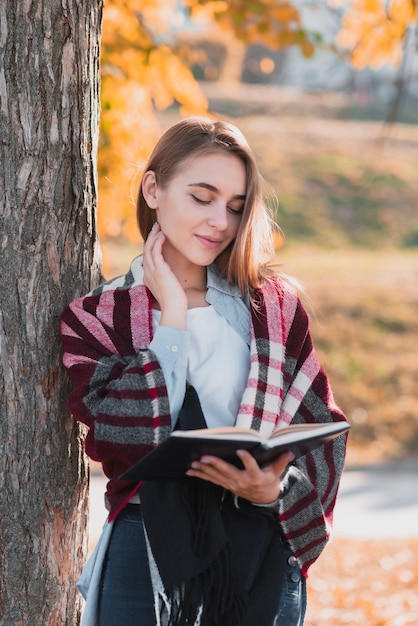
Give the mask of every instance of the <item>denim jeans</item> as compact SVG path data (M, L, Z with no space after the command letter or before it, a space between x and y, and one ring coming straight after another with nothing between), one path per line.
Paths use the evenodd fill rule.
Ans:
M128 504L115 521L111 539L103 569L100 599L99 626L155 626L152 586L149 572L145 537L140 505ZM303 626L306 608L306 583L291 551L286 548L286 565L277 616L272 626ZM223 624L214 626L228 626Z
M278 610L273 626L303 626L306 610L307 599L306 580L302 574L295 558L290 549L286 547L285 552L285 568Z
M149 570L143 523L139 505L133 504L128 504L115 521L109 546L103 569L100 599L99 604L99 626L155 626L152 586Z

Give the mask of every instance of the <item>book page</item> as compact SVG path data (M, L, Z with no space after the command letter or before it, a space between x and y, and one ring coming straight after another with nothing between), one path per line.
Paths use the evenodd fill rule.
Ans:
M205 429L201 429L185 431L173 431L172 436L196 438L218 438L236 440L252 440L263 441L263 438L256 430L238 427L217 427L219 428Z

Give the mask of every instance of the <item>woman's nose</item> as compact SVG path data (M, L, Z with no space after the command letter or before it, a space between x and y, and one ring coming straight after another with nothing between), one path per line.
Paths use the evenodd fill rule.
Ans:
M211 211L208 219L208 223L210 226L219 230L224 230L228 227L227 212L227 207L221 203L217 203L211 207Z

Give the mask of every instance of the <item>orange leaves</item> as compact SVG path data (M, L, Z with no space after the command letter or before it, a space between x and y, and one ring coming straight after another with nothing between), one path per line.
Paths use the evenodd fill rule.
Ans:
M159 133L159 126L153 112L153 108L147 91L134 81L108 75L102 82L102 105L101 128L99 151L99 233L103 238L124 235L129 239L140 241L135 222L134 199L137 193L138 178L141 167L151 150Z
M416 537L391 537L389 532L387 539L356 539L336 536L326 549L323 555L313 566L308 581L309 597L306 626L332 626L345 624L367 626L416 626L418 615L418 601L416 587L418 580L418 569L416 563L416 556L418 545Z
M300 16L298 11L288 0L232 0L228 3L221 0L187 0L192 16L200 16L204 14L205 18L216 22L220 28L231 33L246 44L262 43L273 48L283 47L293 45L301 45L302 49L306 36L300 25Z
M397 23L406 29L411 22L417 19L418 3L414 0L392 0L389 6L388 10L389 18Z
M141 28L138 19L138 13L135 9L135 2L132 0L125 2L119 2L116 0L109 0L106 4L104 11L104 15L102 31L102 53L105 59L110 54L115 61L116 56L119 52L130 48L137 49L146 49L152 45L152 40L150 34L146 28Z
M418 5L417 0L390 0L386 8L383 0L354 0L343 19L342 28L337 38L337 43L350 51L352 65L358 69L368 66L376 68L386 64L399 66L402 59L405 40L408 29L417 18Z
M297 45L305 57L312 56L320 37L304 30L298 9L289 0L151 0L105 0L102 42L102 108L99 159L99 217L100 233L104 237L136 233L133 220L132 196L136 196L140 169L160 133L155 111L166 109L174 104L179 105L181 114L207 114L208 104L190 70L193 63L191 50L187 45L188 38L216 29L226 43L239 40L242 48L245 44L261 43L273 49ZM406 32L417 16L418 0L345 0L350 3L337 42L350 52L352 65L357 68L368 66L377 67L386 63L397 65L401 62ZM270 70L267 58L264 69L267 74Z
M102 238L123 236L139 242L139 233L136 225L134 203L142 167L160 133L159 123L155 115L155 109L166 109L175 102L179 103L184 114L206 114L207 102L187 65L182 47L177 46L172 28L181 24L185 12L178 11L178 0L108 0L105 7L102 36L102 51L101 130L99 152L99 231Z
M208 28L215 23L224 31L226 38L238 38L245 43L261 42L273 48L298 44L306 57L313 53L314 47L301 27L299 12L288 0L185 0L109 0L105 3L102 37L102 86L101 101L102 107L99 158L99 232L104 238L122 235L137 238L134 217L133 199L137 193L137 187L142 165L150 152L160 132L155 110L164 110L177 103L182 115L207 114L208 103L190 69L192 62L191 50L181 40L181 35L187 25L194 32Z
M158 109L166 109L176 101L181 105L183 114L202 114L206 113L208 104L206 99L201 91L190 70L179 55L173 54L173 51L167 45L162 45L155 49L150 53L147 76L148 78L147 84L152 98L155 104Z

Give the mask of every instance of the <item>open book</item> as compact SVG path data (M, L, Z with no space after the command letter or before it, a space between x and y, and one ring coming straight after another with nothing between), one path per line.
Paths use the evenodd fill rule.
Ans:
M227 427L182 431L175 431L162 443L119 477L123 480L166 479L183 477L193 461L198 460L204 455L217 456L240 468L244 467L236 453L239 449L248 450L253 456L261 467L270 463L285 452L292 451L296 457L304 455L328 441L347 431L351 427L346 421L339 422L295 424L280 427L274 431L266 441L256 430L234 427Z

